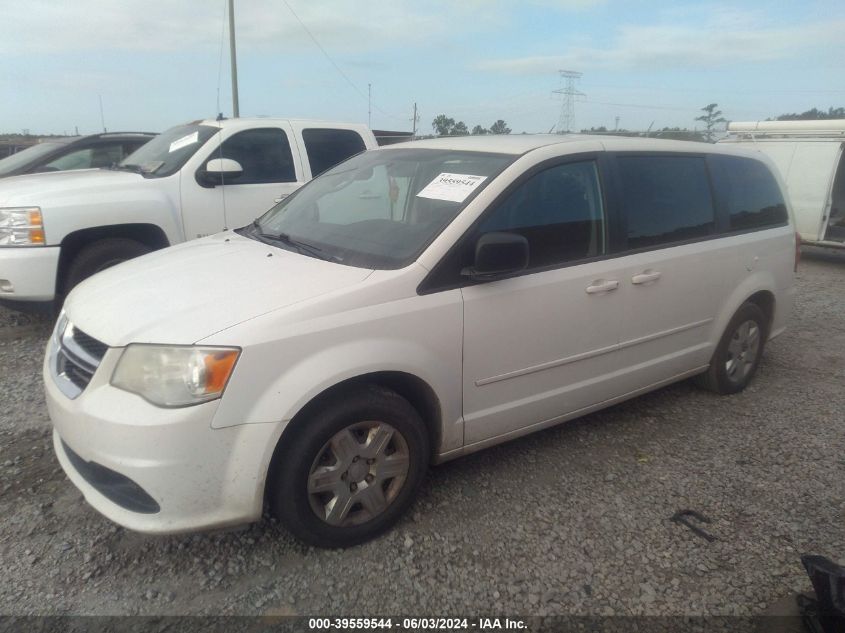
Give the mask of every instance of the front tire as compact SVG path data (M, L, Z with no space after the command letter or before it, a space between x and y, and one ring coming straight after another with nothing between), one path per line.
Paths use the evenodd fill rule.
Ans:
M411 404L393 391L374 385L360 385L352 388L332 398L288 438L280 449L270 474L269 500L271 511L292 534L303 541L321 547L346 547L372 539L395 524L411 504L424 478L428 466L430 446L424 423Z
M82 281L95 274L120 263L147 253L151 251L150 247L138 241L126 238L107 238L99 240L87 245L80 250L73 259L68 269L63 289L65 295Z
M726 395L738 393L747 387L757 370L768 334L768 321L762 310L755 304L746 301L731 319L713 355L708 371L696 377L696 381L699 386L719 394Z

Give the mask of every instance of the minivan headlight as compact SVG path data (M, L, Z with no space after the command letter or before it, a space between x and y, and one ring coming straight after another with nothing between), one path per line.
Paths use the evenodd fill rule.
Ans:
M125 348L112 375L111 384L116 387L139 395L155 405L166 407L184 407L205 402L221 397L240 354L240 349L224 347L164 346L141 344L130 344Z
M45 234L41 210L37 207L9 207L0 209L0 246L45 246Z

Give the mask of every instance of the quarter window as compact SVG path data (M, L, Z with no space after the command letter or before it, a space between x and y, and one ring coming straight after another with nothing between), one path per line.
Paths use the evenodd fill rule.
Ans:
M511 232L524 236L529 242L529 268L537 268L597 256L605 252L605 223L596 164L590 161L555 166L535 174L515 190L481 222L479 234L497 231Z
M312 176L315 177L339 163L365 150L364 141L358 133L352 130L315 128L302 130L302 135L311 169Z
M236 160L243 169L242 175L225 183L228 185L254 184L286 182L296 182L296 177L293 159L288 139L284 131L278 128L260 128L237 133L222 143L221 147L213 152L210 158L226 158Z
M718 166L719 176L719 190L723 193L729 216L729 227L731 231L752 229L787 223L787 212L784 200L777 182L766 165L750 158L727 156L717 156L715 161Z
M712 234L715 230L715 219L714 206L704 158L693 156L623 156L618 159L622 190L622 206L627 223L627 241L629 250L655 246L699 238Z

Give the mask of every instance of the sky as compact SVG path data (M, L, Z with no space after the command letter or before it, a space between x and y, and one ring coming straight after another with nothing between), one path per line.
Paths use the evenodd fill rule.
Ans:
M838 0L698 2L637 0L235 0L240 116L296 117L371 123L375 129L410 130L415 102L419 113L418 133L431 133L431 122L439 113L484 128L503 118L514 132L548 132L556 127L561 109L559 69L579 72L572 130L603 126L636 130L667 127L700 128L701 107L715 102L728 120L759 120L785 113L845 105L845 2ZM131 130L160 131L189 120L232 114L226 0L73 0L0 0L0 132L65 133Z

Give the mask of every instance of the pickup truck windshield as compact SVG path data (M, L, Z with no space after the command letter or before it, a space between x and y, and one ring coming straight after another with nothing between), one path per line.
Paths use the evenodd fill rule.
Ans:
M468 201L517 157L511 155L427 149L387 149L359 154L319 176L290 197L271 209L251 226L241 230L244 235L308 255L362 268L393 269L404 267L414 260L457 215Z
M199 148L210 138L219 131L219 127L215 125L196 124L192 123L171 128L158 135L124 159L117 168L141 173L146 177L163 177L168 176L178 171Z

